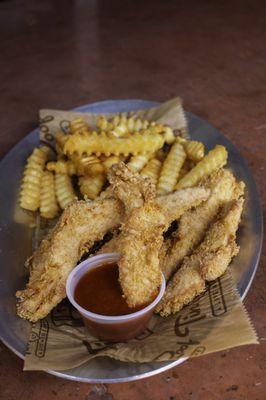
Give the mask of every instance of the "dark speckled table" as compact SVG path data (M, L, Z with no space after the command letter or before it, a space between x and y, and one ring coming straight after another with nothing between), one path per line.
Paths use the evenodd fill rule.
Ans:
M37 124L38 109L45 108L71 109L76 106L105 99L137 98L162 101L178 95L184 99L185 108L206 119L227 135L230 140L237 145L249 164L256 180L263 204L265 203L266 107L266 5L265 1L159 1L75 0L25 1L0 1L0 157ZM246 298L245 303L260 337L260 345L242 347L192 360L168 372L149 379L127 384L105 385L81 384L62 380L40 372L22 372L22 361L2 345L0 360L0 399L13 400L79 399L86 400L184 400L189 399L222 400L266 399L266 326L265 293L266 280L264 267L265 257L264 253L254 282Z

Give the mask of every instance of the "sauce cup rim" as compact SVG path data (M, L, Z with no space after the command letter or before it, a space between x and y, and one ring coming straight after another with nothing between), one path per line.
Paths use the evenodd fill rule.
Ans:
M145 307L140 310L130 314L121 315L115 316L111 316L94 313L87 310L78 304L74 298L74 291L77 284L72 289L72 281L75 276L80 270L84 269L82 276L90 270L101 266L105 263L118 261L120 257L120 253L102 253L102 254L91 257L82 262L75 267L71 272L68 277L66 285L66 293L69 300L72 305L85 317L89 319L105 321L114 322L122 322L127 320L136 318L155 308L155 307L161 299L165 291L166 284L165 279L162 272L162 279L159 292L155 299L149 304ZM80 277L78 280L82 279Z

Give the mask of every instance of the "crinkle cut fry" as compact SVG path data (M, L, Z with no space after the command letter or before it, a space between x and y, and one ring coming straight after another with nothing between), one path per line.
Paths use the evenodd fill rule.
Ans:
M104 154L108 156L112 154L117 155L124 155L126 156L130 154L136 155L142 153L154 152L163 146L164 140L161 134L148 134L142 135L138 133L125 138L108 137L104 132L98 134L94 132L89 134L78 134L70 135L64 146L64 153L70 156L74 153L80 155L85 154L89 155L94 154Z
M67 174L70 176L75 175L77 172L76 168L74 164L71 160L66 160L60 159L60 160L48 162L46 166L46 168L49 172L50 171L62 174Z
M75 192L72 184L71 177L66 174L59 173L55 173L55 191L58 203L62 209L66 208L66 206L76 199L76 195L75 197Z
M41 179L40 200L40 215L45 218L53 218L57 216L59 209L56 199L55 188L54 177L53 173L48 171L44 171Z
M150 159L147 164L140 173L141 176L146 177L148 177L156 186L158 181L162 163L158 159L154 158Z
M181 179L177 182L176 189L179 189L196 185L203 177L210 175L214 172L221 168L226 164L227 160L227 152L224 146L216 145L214 149L210 150L208 154L204 157Z
M211 194L209 198L195 209L190 210L183 214L179 222L179 226L169 242L169 247L164 258L161 263L161 267L166 279L169 279L172 274L178 269L185 256L190 255L193 250L202 240L208 228L215 218L221 206L230 201L239 197L244 192L244 186L243 182L237 183L233 175L229 170L221 169L205 179L201 183L202 187L211 190Z
M95 200L100 193L104 185L105 181L105 175L101 173L94 176L81 176L78 181L81 194L85 197L89 198L87 199Z
M172 146L166 158L163 163L157 187L158 194L164 194L169 193L173 191L177 181L179 173L184 163L186 158L186 154L182 145L177 141L172 145Z
M48 156L49 148L45 146L39 148L35 148L32 153L27 159L27 163L24 169L23 174L20 191L20 206L25 209L32 211L37 211L40 205L40 197L41 181L45 164Z
M149 153L145 154L142 154L134 156L132 156L127 164L128 167L133 171L139 172L140 171L143 169L151 157L153 155Z
M198 295L205 290L205 281L211 281L216 279L223 274L233 258L238 252L238 247L235 242L236 234L239 224L243 207L243 197L224 206L222 214L218 220L210 227L203 241L191 256L185 258L181 267L176 273L167 286L166 291L161 301L158 305L156 311L164 316L177 312L185 305L192 301Z
M198 141L190 140L184 142L184 147L188 157L190 160L196 163L200 161L204 156L205 148L203 143Z

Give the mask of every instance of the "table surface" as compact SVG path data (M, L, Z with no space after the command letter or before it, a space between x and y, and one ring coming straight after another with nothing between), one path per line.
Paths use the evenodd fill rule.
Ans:
M89 1L52 0L40 1L0 1L0 156L4 156L13 145L37 125L39 108L70 109L79 105L102 100L135 98L163 101L179 95L183 98L185 108L212 123L235 144L246 159L254 175L264 205L266 198L265 187L266 125L266 54L265 50L266 36L265 14L266 5L264 1L235 1L230 2L185 0L164 2L159 0ZM106 385L90 385L61 380L41 372L22 372L23 362L2 345L0 361L0 399L16 400L35 399L132 400L222 399L226 400L265 399L266 369L266 329L265 294L266 278L263 269L265 251L253 284L245 300L245 304L258 333L260 345L247 346L194 359L165 373L148 379L126 384Z

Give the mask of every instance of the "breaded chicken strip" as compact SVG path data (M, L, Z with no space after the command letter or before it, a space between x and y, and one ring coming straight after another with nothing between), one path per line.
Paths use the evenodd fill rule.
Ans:
M118 226L123 216L123 209L119 201L111 199L94 202L77 201L72 204L65 210L56 226L42 242L29 261L31 273L29 281L25 290L19 291L15 294L20 300L17 309L18 315L34 322L41 318L45 317L50 311L54 307L65 297L65 285L67 277L82 255L84 246L89 248L97 241L102 239L106 232L110 231Z
M118 262L119 270L119 279L124 295L129 306L134 307L148 302L156 292L161 282L161 271L159 265L159 253L163 240L162 234L166 226L166 221L160 207L153 201L148 201L141 207L134 209L127 219L124 221L119 239L119 250L121 257Z
M193 250L202 240L208 228L215 218L221 206L234 199L236 199L244 192L244 186L243 182L237 183L234 177L230 171L225 169L221 169L213 174L202 182L201 186L212 191L208 199L199 206L184 213L181 218L176 232L172 236L172 240L169 241L169 246L165 256L162 260L161 267L166 279L169 279L172 274L177 270L185 256L190 255Z
M243 209L244 200L243 196L237 200L234 200L222 208L219 219L209 230L203 242L196 251L200 260L200 275L207 281L211 281L216 279L224 273L232 258L237 255L239 251L239 247L236 243L236 233L238 229Z
M165 293L156 310L160 315L165 316L177 312L185 305L192 301L195 297L205 290L205 281L211 281L219 277L224 273L232 258L237 254L239 249L235 241L243 207L243 198L231 202L230 205L225 205L219 218L208 230L203 241L194 252L191 256L185 258L180 268L169 282Z

